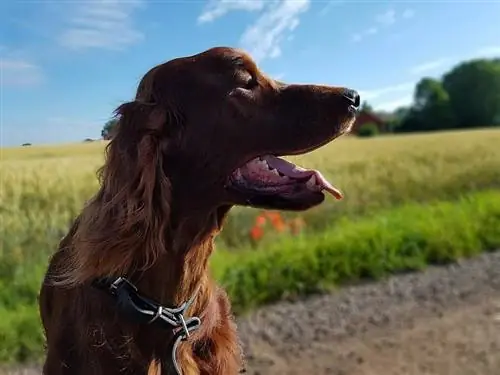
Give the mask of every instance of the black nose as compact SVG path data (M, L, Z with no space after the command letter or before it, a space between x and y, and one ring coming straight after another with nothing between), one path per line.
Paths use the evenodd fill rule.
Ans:
M351 89L345 89L343 95L343 97L349 100L355 107L359 107L360 103L360 95L355 90Z

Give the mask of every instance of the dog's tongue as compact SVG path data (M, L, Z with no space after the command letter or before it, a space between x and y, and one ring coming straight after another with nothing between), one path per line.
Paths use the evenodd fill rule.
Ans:
M315 175L316 179L316 183L319 185L337 199L342 199L343 197L342 193L329 182L319 171L315 170L307 170L285 160L271 155L268 155L263 158L271 168L277 169L282 174L291 178L298 179L306 179L314 175Z

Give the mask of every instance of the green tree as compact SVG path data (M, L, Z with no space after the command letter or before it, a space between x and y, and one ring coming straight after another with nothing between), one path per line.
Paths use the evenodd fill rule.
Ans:
M422 127L427 130L447 129L455 127L456 123L450 103L449 95L440 81L430 78L423 78L417 85L415 91L415 110L419 112L420 119L422 123Z
M392 115L388 123L388 127L390 132L396 132L400 131L399 128L401 127L404 120L408 114L412 107L408 107L404 106L396 109L392 112Z
M118 120L116 119L109 119L105 124L101 132L101 135L103 139L107 140L112 138L114 131L118 122Z
M360 112L374 112L373 108L367 101L363 101L360 108Z
M415 131L427 131L452 128L456 126L456 121L450 103L449 96L439 81L431 78L422 78L415 87L414 100L412 108L406 113L397 130L406 132Z
M443 77L443 85L449 95L451 106L458 122L458 126L462 128L471 127L479 127L497 125L500 123L500 59L477 59L461 63L455 67Z

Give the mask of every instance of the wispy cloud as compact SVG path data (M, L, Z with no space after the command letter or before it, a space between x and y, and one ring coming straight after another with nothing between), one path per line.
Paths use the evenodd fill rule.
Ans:
M478 58L483 58L500 57L500 45L498 46L488 46L482 47L478 49L464 54L446 57L428 61L414 66L409 69L409 73L415 75L420 75L432 72L441 72L445 69L450 68L453 64L457 64L462 61L469 59Z
M378 32L378 28L376 27L371 27L360 32L356 33L351 36L352 41L355 42L359 42L369 35L373 35L377 33Z
M12 86L16 87L23 86L32 86L40 84L44 79L42 68L30 61L22 58L5 57L0 57L0 86Z
M386 95L391 94L405 92L411 92L415 86L415 82L406 82L390 86L369 90L358 90L362 100L368 100L366 101L374 100Z
M243 48L249 51L254 59L258 61L275 58L281 55L281 46L284 39L300 24L300 15L308 10L310 5L310 0L283 0L271 4L267 7L254 23L246 29L240 39L240 42Z
M324 16L329 13L332 8L339 5L345 4L348 1L344 0L331 0L326 3L326 5L319 11L319 15L321 16Z
M389 26L395 23L396 21L396 12L394 9L390 9L385 12L377 15L376 14L375 21L379 24L380 24L384 26Z
M443 67L450 63L451 58L439 58L439 59L428 61L417 65L410 68L410 73L415 75L419 75L434 71Z
M231 12L235 11L258 12L256 20L245 29L239 40L240 46L249 52L256 61L275 58L281 55L283 42L292 40L293 36L292 32L300 24L300 16L309 9L310 4L310 0L277 0L273 1L263 0L209 0L196 21L200 24L212 22L221 17Z
M59 43L66 48L77 50L95 48L115 50L119 50L143 40L143 34L135 28L133 17L135 11L143 5L142 0L129 0L125 1L117 0L109 0L107 1L97 1L81 3L74 9L74 14L68 19L68 28L63 31L58 39Z
M483 47L477 50L476 54L480 56L487 57L494 57L492 56L500 57L500 45L496 46L489 46Z
M276 80L280 80L284 79L285 75L285 73L281 72L280 73L274 74L270 74L269 76L274 79Z
M217 19L232 11L259 11L263 9L265 4L265 0L241 0L237 1L233 0L209 0L202 12L197 18L198 23L205 23L212 22Z
M419 80L415 80L376 89L368 90L359 90L362 100L367 100L372 106L378 110L389 111L393 111L398 108L405 106L411 105L413 98L413 92ZM445 71L452 68L454 64L458 64L463 61L468 59L477 58L500 57L500 46L490 45L455 56L449 56L425 62L408 69L411 74L423 74L431 72L442 74Z
M399 108L404 107L411 105L411 104L413 100L413 96L411 95L406 95L393 100L392 100L381 102L377 104L373 105L377 110L391 112Z
M367 37L373 35L377 34L382 28L387 28L392 26L401 19L409 19L414 17L415 13L413 9L408 8L399 13L393 9L389 9L382 13L376 15L374 19L374 24L367 28L359 32L353 33L351 36L351 41L356 43L360 42Z

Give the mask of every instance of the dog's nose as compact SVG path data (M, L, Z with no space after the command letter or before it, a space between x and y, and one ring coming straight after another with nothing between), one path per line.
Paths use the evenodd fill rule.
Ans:
M343 93L343 97L349 100L353 106L354 105L355 107L359 107L360 103L360 96L357 91L356 91L352 89L345 89Z

